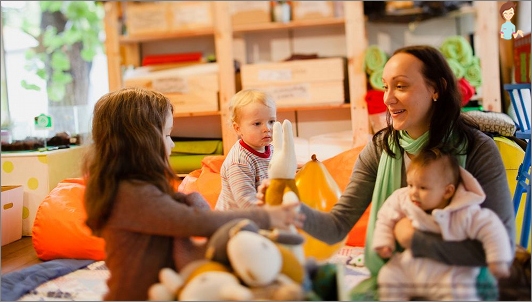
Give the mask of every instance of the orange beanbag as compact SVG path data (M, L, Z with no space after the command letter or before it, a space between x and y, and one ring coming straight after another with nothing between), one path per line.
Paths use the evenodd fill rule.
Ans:
M86 215L83 203L85 186L83 179L79 178L70 178L62 181L48 194L38 208L32 231L32 243L39 259L43 260L62 259L66 258L73 259L81 259L104 260L105 256L105 243L103 239L92 235L90 229L85 224Z
M356 147L343 152L331 158L324 160L323 163L338 185L342 192L344 191L350 179L355 162L357 159L359 154L364 147L360 146L361 147ZM365 239L367 226L369 218L369 212L371 207L371 203L362 216L353 227L349 233L345 244L351 246L356 246L361 247L365 246Z

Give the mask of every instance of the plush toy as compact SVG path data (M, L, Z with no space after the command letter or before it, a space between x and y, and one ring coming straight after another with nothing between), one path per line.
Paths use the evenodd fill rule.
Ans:
M159 276L160 282L150 287L148 294L150 300L221 300L302 300L305 294L302 284L304 278L305 270L292 253L273 240L279 240L285 244L290 243L302 244L303 239L300 234L284 233L278 230L278 233L261 230L251 221L246 219L235 219L218 229L208 241L207 246L206 259L191 262L184 267L179 274L173 270L166 268L161 271Z
M297 161L293 136L292 125L289 120L283 120L282 126L280 122L275 122L273 128L273 140L274 152L268 168L268 176L270 183L265 193L265 203L269 205L279 205L283 203L290 203L299 202L299 194L295 179L297 167ZM289 247L301 264L304 264L305 258L302 244ZM291 225L289 230L293 233L299 233L295 227Z

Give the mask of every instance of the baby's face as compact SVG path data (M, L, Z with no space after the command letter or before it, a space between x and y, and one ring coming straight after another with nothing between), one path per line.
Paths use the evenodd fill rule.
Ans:
M272 142L273 125L276 120L276 112L275 108L271 108L257 102L252 103L248 104L241 108L239 123L234 123L233 127L238 135L252 148L260 152L265 152L265 146L267 146Z
M442 167L438 167L438 163L433 163L425 167L413 167L407 174L407 183L410 197L412 202L421 208L425 211L444 208L448 203L449 194L448 193L447 182L443 172Z

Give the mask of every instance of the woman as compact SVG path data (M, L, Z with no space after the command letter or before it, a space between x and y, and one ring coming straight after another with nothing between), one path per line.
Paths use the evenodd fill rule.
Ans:
M377 212L384 201L394 190L406 186L405 170L411 158L422 150L438 148L456 155L462 166L478 180L486 194L486 200L481 206L493 210L502 221L511 240L511 247L515 247L515 220L510 193L502 160L494 141L479 130L477 125L461 113L461 97L454 76L445 59L438 49L430 46L409 46L396 50L383 69L384 102L387 107L387 127L377 132L360 154L355 164L349 183L336 205L327 213L313 210L305 206L301 208L306 217L303 230L318 239L331 244L341 241L360 218L368 206L372 204L366 237L365 263L374 278L384 262L375 252L370 249ZM414 257L427 257L447 264L479 266L486 266L485 256L480 242L473 240L446 242L438 235L414 230L409 221L402 219L395 228L395 236L402 247L411 249ZM371 289L375 284L363 283L354 291L363 294ZM260 188L258 197L263 198L265 184ZM353 299L376 298L366 296L358 297L352 295ZM488 289L493 290L493 282Z

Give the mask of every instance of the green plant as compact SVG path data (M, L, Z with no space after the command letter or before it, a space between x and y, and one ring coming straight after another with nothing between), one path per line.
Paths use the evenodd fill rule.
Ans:
M41 12L41 18L40 26L36 27L31 20L25 19L22 27L24 31L33 36L39 42L37 47L31 49L26 52L27 65L24 67L46 81L49 101L62 102L68 95L68 86L74 84L73 69L80 65L80 62L72 62L81 59L89 64L88 71L94 57L103 46L100 36L103 26L103 19L104 11L101 2L93 1L39 1ZM40 90L39 86L24 80L21 84L25 89ZM88 82L88 78L83 79ZM68 104L73 102L64 102Z

